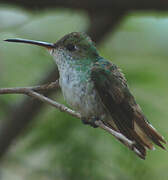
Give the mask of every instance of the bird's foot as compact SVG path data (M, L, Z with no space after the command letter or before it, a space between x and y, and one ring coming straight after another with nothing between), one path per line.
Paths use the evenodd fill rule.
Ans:
M91 127L96 128L99 127L95 124L95 120L96 121L100 120L96 117L93 117L89 119L89 120L83 117L82 118L82 122L83 124L93 126Z

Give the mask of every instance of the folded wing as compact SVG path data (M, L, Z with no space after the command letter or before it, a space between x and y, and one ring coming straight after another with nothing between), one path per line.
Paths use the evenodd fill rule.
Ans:
M109 127L114 128L109 124L115 124L116 130L121 133L129 139L135 142L135 148L133 149L141 158L145 159L146 153L146 148L153 149L153 145L151 141L157 145L164 149L163 143L165 143L165 141L161 135L154 129L143 114L138 104L136 103L134 98L130 92L127 86L126 81L123 75L116 66L108 62L107 64L103 64L96 63L94 67L92 68L91 73L91 78L94 83L95 88L97 92L100 97L103 104L106 108L110 114L112 118L110 120L114 122L108 122L104 120L104 124L108 125Z

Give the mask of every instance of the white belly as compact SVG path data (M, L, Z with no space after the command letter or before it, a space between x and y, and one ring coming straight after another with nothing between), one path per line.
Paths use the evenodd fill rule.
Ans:
M72 72L70 73L66 71L63 75L61 72L60 77L60 85L62 89L63 95L68 104L72 106L74 110L75 110L81 113L83 117L99 116L99 117L103 115L104 114L104 110L100 100L95 91L94 90L93 85L92 83L87 81L82 81L81 83L81 79L78 73L76 72Z

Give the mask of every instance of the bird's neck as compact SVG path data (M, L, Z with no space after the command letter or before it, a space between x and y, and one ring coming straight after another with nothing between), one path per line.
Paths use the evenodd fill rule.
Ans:
M61 54L61 56L58 52L57 54L52 54L54 57L54 59L58 67L59 72L60 74L60 78L64 78L65 76L69 76L73 77L74 75L74 79L79 79L84 80L88 78L89 78L89 76L91 69L93 65L96 61L100 61L99 60L98 56L97 58L93 60L86 57L81 59L73 59L70 57L65 56L65 54Z

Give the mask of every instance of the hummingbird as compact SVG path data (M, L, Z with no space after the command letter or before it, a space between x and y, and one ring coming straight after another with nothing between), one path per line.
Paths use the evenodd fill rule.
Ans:
M116 65L102 57L99 54L94 43L88 35L82 32L72 32L63 37L55 43L50 43L46 42L22 39L17 38L13 39L6 39L5 41L11 42L26 43L41 46L47 48L52 56L58 68L60 76L59 79L59 83L64 97L68 104L75 110L81 114L83 123L96 127L95 121L99 120L106 126L116 132L120 133L125 137L134 143L133 147L131 150L135 152L140 158L145 159L147 149L152 150L154 149L154 143L164 149L163 143L166 143L163 136L160 135L157 131L149 122L143 113L140 107L136 102L128 87L127 82L122 72ZM127 144L121 141L125 145Z

